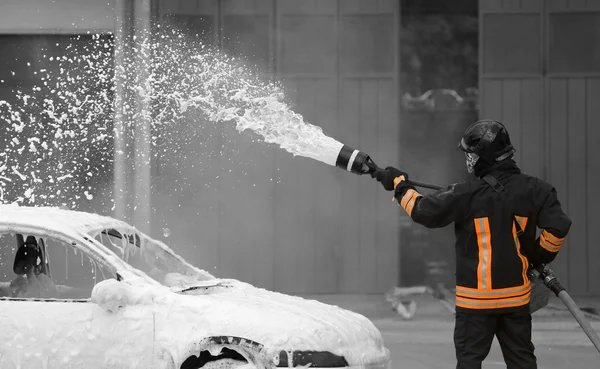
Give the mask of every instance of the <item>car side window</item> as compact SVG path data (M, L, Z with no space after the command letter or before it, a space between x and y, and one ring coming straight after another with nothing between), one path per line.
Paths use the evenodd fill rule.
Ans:
M6 234L0 234L0 297L11 297L10 284L15 275L13 271L13 263L16 252L16 244L14 235Z
M113 277L104 267L93 261L90 257L71 245L58 239L33 235L16 235L3 235L0 239L1 252L0 275L0 297L27 298L89 299L91 295L92 290L98 282Z

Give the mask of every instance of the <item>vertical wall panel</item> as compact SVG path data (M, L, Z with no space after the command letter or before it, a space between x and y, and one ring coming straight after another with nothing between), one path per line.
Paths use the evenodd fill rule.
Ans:
M344 246L343 254L344 266L342 277L342 284L340 289L341 293L357 293L360 283L360 231L361 227L360 218L361 209L359 205L360 191L359 180L365 180L349 173L343 173L348 178L344 178L344 184L341 189L342 197L342 205L340 212L346 219L342 227L341 241ZM360 139L360 97L359 82L352 80L343 80L340 87L340 113L342 128L340 135L340 140L351 147L358 148Z
M263 287L289 293L363 293L382 292L398 282L398 208L391 205L390 196L368 177L351 174L309 158L295 157L281 149L266 147L249 132L238 133L230 126L220 131L218 144L222 145L215 163L215 192L203 191L195 204L209 207L198 212L196 220L211 216L210 221L196 227L206 231L205 242L218 245L209 259L216 260L218 276L238 278ZM228 51L257 63L263 70L276 72L286 89L286 96L294 111L303 115L306 122L322 127L326 135L373 155L381 154L391 164L397 160L397 142L388 134L397 133L397 90L394 84L397 79L397 33L393 32L398 20L398 2L394 0L311 0L301 1L277 0L215 0L211 1L161 2L162 19L173 19L190 27L205 27L208 19L212 30L219 30L221 44ZM260 62L274 56L275 65ZM340 15L344 18L346 27L341 26ZM345 74L340 71L340 64L347 69ZM337 52L345 53L342 62ZM244 171L234 170L241 165Z
M508 11L513 10L517 10L521 9L521 0L501 0L503 10Z
M315 242L317 234L317 225L314 218L315 208L315 198L313 194L318 190L318 186L323 185L314 177L314 173L324 164L311 159L307 159L306 169L307 171L303 177L295 180L302 184L303 188L303 192L296 197L296 202L305 202L307 211L301 216L306 218L307 227L301 236L297 236L297 240L300 240L297 257L299 261L302 261L303 268L298 276L300 282L299 291L303 293L309 293L314 290L316 282L316 270L315 266L316 254ZM315 100L316 90L317 86L314 80L308 79L297 80L298 101L298 109L304 116L306 123L317 124L316 120L317 116ZM295 162L291 162L289 169L295 171Z
M398 1L394 0L345 0L339 1L340 7L340 11L347 14L354 13L366 14L369 13L395 13L399 7Z
M549 163L550 163L548 180L556 189L558 193L558 197L564 210L567 214L571 214L571 208L568 202L569 194L569 187L567 175L569 169L568 164L568 120L568 98L567 81L564 79L551 79L549 83L549 106L548 115L549 123L548 127L549 131ZM552 265L563 284L570 287L569 271L571 248L571 237L570 234Z
M168 182L167 187L152 195L153 207L157 210L152 220L161 227L169 228L171 235L163 240L187 261L219 277L232 277L232 268L223 268L223 261L229 250L220 248L220 182L221 172L220 153L222 149L224 125L204 121L199 127L184 123L164 128L163 135L166 139L171 140L170 147L177 147L174 154L170 152L162 152L160 160L171 160L176 161L162 166L166 173L161 173L161 181ZM217 0L195 1L168 1L160 0L158 7L162 21L178 27L188 34L206 32L202 39L208 42L214 40L214 31L218 23L217 8ZM192 141L190 137L202 138L194 142L195 146L183 144ZM168 183L173 178L176 182Z
M237 168L238 159L234 153L247 150L247 143L244 137L236 137L234 127L224 126L223 145L221 152L221 173L218 179L219 187L219 192L218 196L219 202L218 214L219 218L219 248L220 252L219 265L220 276L231 278L241 279L252 282L250 262L241 262L241 260L251 260L252 252L251 243L247 241L249 231L253 225L245 224L242 217L237 216L241 212L248 215L248 207L244 204L245 197L249 195L246 189L239 182L238 172L231 168Z
M259 143L254 143L250 153L251 161L258 165L249 167L247 173L248 181L244 184L250 189L244 203L253 212L254 220L243 226L252 227L245 241L251 243L253 252L249 263L252 269L253 283L258 287L270 289L274 289L274 250L277 245L274 242L273 202L274 186L274 149L266 147ZM249 262L248 259L242 262Z
M290 0L277 0L277 6L280 12L284 14L335 14L337 11L337 0L308 0L304 1Z
M337 0L315 0L315 11L319 13L333 13L337 12Z
M295 11L299 13L305 14L309 14L315 11L316 7L316 1L314 0L309 0L307 1L297 2Z
M331 78L335 76L336 70L336 57L335 14L304 15L282 14L279 20L280 32L279 47L278 70L281 75L326 75ZM314 40L309 43L305 42L307 39Z
M480 41L482 65L480 69L483 74L494 74L506 78L518 78L523 75L541 74L541 46L541 15L533 13L513 13L506 14L483 14L482 19L482 24L480 28L486 36ZM510 23L510 27L505 26Z
M339 239L340 225L346 218L340 213L341 201L341 189L344 184L341 175L349 175L323 163L316 163L310 178L313 186L313 195L310 199L313 203L313 217L315 232L315 278L313 292L318 293L337 293L339 286L343 263L342 257L345 246ZM336 132L337 128L337 82L333 79L325 79L323 80L314 80L315 87L313 96L314 102L314 119L311 118L310 123L320 126L326 135L337 138Z
M152 195L153 208L157 210L152 215L152 223L159 235L163 233L163 229L169 229L171 233L168 237L160 236L160 240L166 243L185 259L194 265L220 276L218 268L219 262L218 221L218 188L215 183L215 179L220 175L220 168L216 165L207 165L203 168L193 167L188 164L179 172L160 174L162 178L172 178L177 175L182 176L190 186L183 186L179 183L168 185L154 184L155 191ZM203 129L204 137L208 138L202 148L202 154L210 155L213 150L218 152L220 146L218 140L212 138L207 129ZM205 163L212 160L204 160Z
M294 0L277 0L276 4L277 6L278 12L285 13L295 13L299 10L298 9L299 2Z
M181 0L177 1L167 0L160 0L159 5L159 11L163 14L183 14L187 15L216 13L218 6L218 0Z
M343 1L339 1L340 11L342 13L351 13L358 12L359 10L360 4L359 4L361 0L347 0Z
M600 155L598 150L598 146L600 142L600 126L597 120L600 115L600 78L589 78L587 81L586 102L587 112L586 110L587 124L585 135L587 173L586 194L587 206L586 210L587 242L587 247L588 251L587 258L588 287L590 293L600 297L600 269L597 264L600 259L600 246L597 241L598 239L598 228L600 225L600 212L597 210L600 205Z
M186 207L175 206L169 196L165 193L167 203L162 207L157 205L158 209L174 208L174 213L168 215L176 220L167 225L172 232L172 238L182 237L182 243L178 250L188 250L191 245L195 255L191 256L190 262L218 276L222 276L219 266L220 254L218 229L219 231L219 199L218 178L222 172L218 165L209 165L216 157L221 148L220 136L222 132L221 126L207 125L201 129L204 142L200 152L210 158L203 161L205 165L190 165L190 172L187 177L189 182L198 183L191 202L192 206ZM185 198L180 198L177 204L188 204ZM185 229L178 230L173 227L184 227ZM178 191L180 197L182 191ZM166 242L170 244L168 238Z
M542 178L544 174L543 168L544 164L543 160L544 128L541 118L543 106L542 101L543 93L540 79L530 80L525 79L521 81L521 89L520 93L521 99L521 114L520 118L521 124L521 144L519 150L521 151L520 160L521 169L527 174Z
M163 15L166 14L172 14L176 13L178 7L177 3L171 0L159 0L159 7L160 11Z
M377 256L376 247L378 242L377 233L377 213L379 205L377 191L381 191L381 185L372 180L369 176L362 176L359 181L359 196L358 203L360 216L359 220L360 248L360 268L358 272L360 276L360 292L375 291L377 287ZM378 112L378 87L377 80L362 79L358 84L360 96L360 135L359 146L361 150L368 153L375 152L378 144L377 139L377 131L379 119Z
M250 278L255 286L272 289L274 285L273 265L275 252L273 212L274 172L274 148L261 142L248 132L241 135L237 131L231 134L246 138L246 145L240 145L240 150L235 154L240 163L241 171L236 175L237 185L233 191L227 191L226 200L231 211L235 212L235 218L243 220L238 224L239 228L229 229L239 234L241 238L240 246L245 252L234 255L240 264L242 278ZM231 192L238 192L242 198L230 197Z
M548 7L550 11L558 11L565 10L569 9L569 1L571 0L547 0L548 4Z
M507 79L503 81L502 94L502 118L501 122L506 126L510 134L512 144L514 145L517 150L514 157L518 165L522 165L522 158L521 141L522 143L521 130L522 125L521 118L521 84L520 80L511 80Z
M600 10L600 2L593 0L547 0L549 9L552 12L575 12L596 11Z
M273 256L272 252L274 236L273 223L273 182L268 180L273 174L273 151L259 141L262 140L252 132L238 133L232 123L224 125L223 147L220 158L221 168L219 201L219 245L221 253L220 264L223 274L261 286L269 286L268 280L273 280ZM263 72L268 72L271 40L271 29L270 24L272 5L271 0L251 1L228 0L221 2L220 18L222 43L226 51L258 65Z
M277 72L289 91L290 101L296 104L293 109L304 116L305 122L322 127L327 135L333 136L337 121L337 83L335 79L336 41L336 28L335 8L318 7L316 1L299 2L294 1L277 3L278 21ZM285 159L288 168L281 167L284 161L278 161L282 173L300 170L301 174L295 178L283 177L277 188L282 195L290 198L292 202L302 202L302 207L296 208L290 205L287 209L279 209L286 204L275 202L276 214L288 211L300 217L304 225L303 233L298 240L289 240L290 244L295 244L294 256L289 260L302 259L304 265L296 269L292 274L299 275L300 279L294 282L294 292L311 293L336 293L342 267L340 248L344 246L339 240L339 210L340 198L339 183L336 183L336 169L314 160L300 157ZM287 188L291 179L297 182L288 190ZM276 275L283 273L290 273L290 269L282 269ZM298 221L286 227L298 227ZM302 186L302 192L297 191L295 186ZM287 81L295 81L294 85L290 85ZM315 41L306 43L307 38Z
M377 291L386 291L397 283L398 277L400 248L399 233L400 217L403 211L400 207L391 202L390 193L377 188L375 200L378 206L376 255L377 253ZM400 164L399 149L400 144L399 135L398 107L395 99L396 91L393 80L379 80L378 85L378 111L379 121L377 129L378 133L378 143L377 148L372 155L377 164L385 166L390 165L396 166ZM380 186L377 182L376 186Z
M178 4L178 11L182 13L188 13L186 14L194 13L199 7L199 1L179 1Z
M247 14L251 15L254 14L267 13L271 12L272 8L272 0L222 0L222 8L224 12L230 12L240 14Z
M586 194L585 190L586 178L586 149L585 145L586 139L585 135L586 113L586 92L585 79L579 78L577 79L569 79L568 84L568 161L568 169L567 173L568 183L568 198L569 214L573 222L569 237L570 291L574 294L585 294L587 286L587 272L585 267L587 263L586 252L587 247L586 240Z
M393 14L399 11L400 3L399 1L395 0L378 0L378 8L380 12Z
M588 0L569 0L568 4L569 10L574 11L580 10L584 10L586 9Z
M502 9L502 1L490 1L480 0L479 3L479 9L480 13L494 12L501 11Z
M502 90L503 85L502 80L490 79L484 79L481 86L482 94L482 108L480 114L480 119L494 119L502 121L504 120L502 113L503 111L502 106L502 99L503 95Z
M521 1L520 5L522 10L525 11L540 11L542 1L547 1L545 0L524 0L526 1Z
M314 184L313 170L322 163L303 157L295 157L285 152L277 153L277 166L281 181L276 185L275 208L275 248L281 247L285 252L280 255L282 259L278 259L275 276L277 286L280 280L282 284L277 290L293 293L310 293L314 285L315 235L313 212ZM305 119L310 121L311 113L314 109L313 101L314 87L311 81L300 80L290 83L292 79L286 79L286 85L297 92L297 111L304 115Z

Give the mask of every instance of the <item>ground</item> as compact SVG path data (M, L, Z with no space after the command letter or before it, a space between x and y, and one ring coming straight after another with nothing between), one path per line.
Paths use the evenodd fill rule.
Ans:
M455 367L454 349L451 343L429 345L396 343L386 335L386 343L391 352L393 369L400 369L404 368L417 369L446 369ZM563 369L572 368L585 369L598 368L598 353L592 348L570 347L544 347L537 347L538 364L539 368L550 369ZM506 368L498 345L494 344L489 356L484 362L482 369Z
M370 318L383 334L386 346L391 352L393 369L431 369L455 367L454 347L452 341L454 318L439 302L430 297L421 297L417 299L419 308L413 320L407 321L403 320L391 310L383 295L322 295L305 297L312 298L358 312ZM600 356L578 324L567 311L544 309L534 315L534 323L533 341L536 347L539 368L558 369L575 368L579 369L598 368ZM489 356L484 362L483 369L505 368L501 351L495 339ZM600 333L600 320L591 320L593 327Z
M417 320L411 323L395 321L388 319L381 319L373 321L383 333L386 346L390 350L394 369L408 368L415 369L453 368L455 364L454 349L452 342L452 320L425 323ZM559 327L548 330L548 325L541 327L539 323L534 329L534 341L539 367L547 369L586 368L597 368L600 355L594 348L586 344L587 336L581 331L577 330L575 326L567 327ZM490 354L484 363L483 369L502 368L506 367L498 344L495 340Z

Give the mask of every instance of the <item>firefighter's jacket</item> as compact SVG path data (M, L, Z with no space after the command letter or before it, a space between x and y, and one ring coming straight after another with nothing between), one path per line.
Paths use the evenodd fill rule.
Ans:
M429 228L445 227L454 221L456 240L456 311L487 313L528 309L531 287L527 274L529 264L549 263L556 257L571 226L571 221L561 208L555 188L545 181L523 174L512 160L508 160L489 173L505 188L498 192L482 179L455 184L430 194L422 195L413 188L409 189L398 199L399 203L414 221ZM523 233L518 237L520 229ZM538 227L541 231L538 237Z

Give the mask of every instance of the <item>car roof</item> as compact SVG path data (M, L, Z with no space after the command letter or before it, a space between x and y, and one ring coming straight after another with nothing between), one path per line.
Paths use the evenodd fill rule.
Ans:
M124 222L110 217L97 214L65 209L57 207L35 207L11 205L0 205L0 227L5 228L22 227L52 230L67 234L80 233L92 234L107 229L116 229L122 232L127 231L134 232L135 228Z
M149 237L127 223L110 217L97 214L54 207L38 207L0 204L0 232L31 232L36 231L47 234L54 234L58 233L78 239L84 239L88 236L95 237L100 231L109 230L109 235L113 229L122 234L135 235L149 240ZM95 247L96 251L103 249L111 255L101 252L106 261L111 263L115 269L138 271L133 267L101 244ZM209 273L189 264L166 245L157 240L153 240L152 244L163 250L198 274L211 278L216 278ZM88 249L91 244L82 242ZM154 281L150 277L146 277L149 281Z

